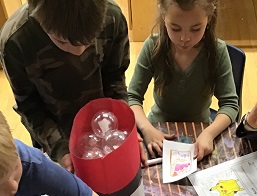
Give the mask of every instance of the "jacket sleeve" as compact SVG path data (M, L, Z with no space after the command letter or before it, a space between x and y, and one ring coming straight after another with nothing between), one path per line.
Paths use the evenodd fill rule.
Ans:
M125 72L129 66L130 60L128 32L127 23L125 17L117 6L115 7L116 12L114 17L112 17L112 24L107 24L105 28L108 34L114 34L111 43L106 43L107 47L104 48L105 53L103 61L104 63L102 70L103 88L105 97L110 97L114 99L119 99L123 100L127 102L127 89L125 81ZM110 32L114 30L114 32Z
M214 94L217 99L218 99L218 103L219 107L218 114L222 113L227 115L231 120L233 122L235 119L238 113L239 109L238 101L238 97L236 93L235 85L233 77L232 68L229 55L226 46L225 42L219 42L218 48L219 58L217 70L217 76L215 86L215 90Z
M4 50L1 53L1 59L3 66L5 72L11 86L15 99L17 106L17 111L21 116L21 120L24 125L31 135L44 149L51 158L56 161L63 156L69 152L68 145L68 139L67 139L54 121L45 110L45 106L39 94L35 85L30 81L31 73L28 73L24 65L25 60L22 51L19 47L19 44L13 41L9 41L5 46Z

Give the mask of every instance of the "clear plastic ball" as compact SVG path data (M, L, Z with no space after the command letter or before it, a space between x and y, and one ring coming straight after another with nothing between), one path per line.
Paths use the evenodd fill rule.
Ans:
M117 118L112 112L103 110L98 112L93 116L91 123L91 126L93 130L94 133L99 137L103 138L110 133L111 130L114 130L118 128L118 122Z
M84 148L84 152L82 156L83 159L95 159L104 157L105 155L103 151L103 150L100 149L96 147L86 147L88 148Z
M93 147L102 148L102 138L100 138L92 132L85 132L87 133L83 134L79 142L79 145L81 149L85 148L86 147Z
M122 131L126 137L129 135L129 132L125 130L122 130Z
M103 139L98 137L92 132L85 132L80 138L78 142L77 149L77 156L82 157L86 153L84 152L90 150L94 147L101 149L102 149L102 141Z
M103 140L103 150L106 155L110 153L114 150L121 146L123 142L124 142L126 138L126 134L124 134L124 132L118 130L115 130L111 131L108 135L107 134Z

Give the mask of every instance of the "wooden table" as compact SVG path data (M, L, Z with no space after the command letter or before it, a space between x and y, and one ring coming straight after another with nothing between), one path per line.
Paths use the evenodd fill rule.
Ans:
M244 139L237 138L235 131L238 124L234 123L218 136L216 138L214 142L215 147L214 151L211 155L204 157L204 159L198 163L198 169L201 170L218 164L250 153L257 150L256 142ZM189 195L197 195L195 190L188 178L181 179L181 180L176 182L165 184L162 183L162 165L160 164L148 168L142 169L143 182L144 186L145 196L150 196L148 195L157 196L165 196L170 195L174 196ZM207 123L184 123L182 122L178 123L159 123L155 125L156 128L166 133L170 134L175 133L180 141L186 137L192 138L193 143L197 137L209 124Z

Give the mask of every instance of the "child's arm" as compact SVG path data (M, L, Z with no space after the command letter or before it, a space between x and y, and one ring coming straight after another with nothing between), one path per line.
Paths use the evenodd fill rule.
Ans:
M128 101L127 92L127 88L125 82L125 72L129 65L130 60L129 49L128 29L126 20L124 16L119 8L115 8L111 17L114 18L111 24L107 25L104 31L108 32L110 29L114 29L112 39L110 44L107 43L104 49L104 63L102 69L102 79L103 89L105 97L110 97L114 99L122 100L126 102Z
M203 131L198 137L195 143L195 156L199 162L199 160L200 160L206 155L210 154L213 150L213 140L223 131L231 124L231 120L230 119L227 115L223 114L218 114L215 119L213 123L205 129Z
M149 37L146 40L143 45L138 58L132 78L130 82L128 90L129 104L135 115L136 122L137 126L143 134L145 142L146 140L148 150L151 156L155 157L154 149L158 154L160 156L162 156L162 145L163 139L171 139L174 137L167 134L165 134L153 127L149 120L147 118L142 108L143 104L144 96L150 82L154 76L154 72L153 68L151 64L151 59L152 51L154 47L154 43L153 38Z
M19 152L20 160L21 158L23 172L21 180L19 185L19 189L18 193L26 195L40 195L44 194L51 195L60 195L85 196L91 196L94 194L90 187L89 187L80 179L48 158L39 150L35 148L26 145L19 141L16 141L17 148Z
M148 150L152 157L155 157L154 149L156 150L159 156L162 156L163 139L170 139L174 138L174 135L165 134L162 132L158 130L150 123L145 114L142 107L138 105L132 105L131 108L133 111L135 115L136 123L139 129L140 129L144 136L145 142L146 140Z
M238 99L233 78L232 68L227 48L226 44L223 40L218 43L218 64L216 72L215 89L214 94L218 101L219 109L216 117L213 123L204 130L199 136L196 141L195 150L195 154L198 160L200 160L206 155L213 151L213 142L214 138L218 135L230 125L237 115L239 110Z
M49 190L49 195L68 195L81 196L85 196L98 195L92 191L90 187L89 187L80 179L60 166L53 162L49 159L46 158L43 162L42 165L42 172L44 171L45 175L45 179L41 181L46 183L42 185L46 186L45 187L45 190ZM48 187L51 187L51 184L54 184L54 187L52 187L52 190L48 189Z
M21 116L21 120L24 125L33 137L34 139L36 139L52 159L56 161L63 156L69 152L68 147L68 140L62 136L65 135L62 130L58 128L57 124L50 118L45 110L44 105L40 96L38 92L35 88L35 84L32 83L29 75L28 75L24 66L26 62L23 62L24 57L22 52L20 49L19 43L14 42L13 40L13 44L7 44L4 50L4 56L1 55L2 60L4 69L12 89L16 102L18 106L17 111ZM48 135L44 139L43 135Z

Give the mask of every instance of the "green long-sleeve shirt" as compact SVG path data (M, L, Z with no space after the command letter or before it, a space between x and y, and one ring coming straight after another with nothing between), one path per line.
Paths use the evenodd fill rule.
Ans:
M232 121L236 118L239 109L238 102L238 97L236 93L234 81L233 79L232 68L225 41L218 40L217 47L217 55L218 61L217 70L217 74L214 91L207 96L203 94L206 82L204 78L208 77L207 59L207 55L205 47L202 47L199 53L186 71L182 71L177 65L170 82L164 89L162 97L158 96L154 90L153 97L155 102L150 111L148 117L151 122L162 122L171 121L169 122L180 121L209 122L210 111L209 108L210 107L213 95L217 98L219 107L218 114L221 113L226 114ZM152 78L154 78L155 72L158 67L153 67L151 60L151 56L154 45L154 39L150 36L144 43L137 62L133 76L128 89L129 103L130 106L134 105L138 105L142 106L145 93Z

